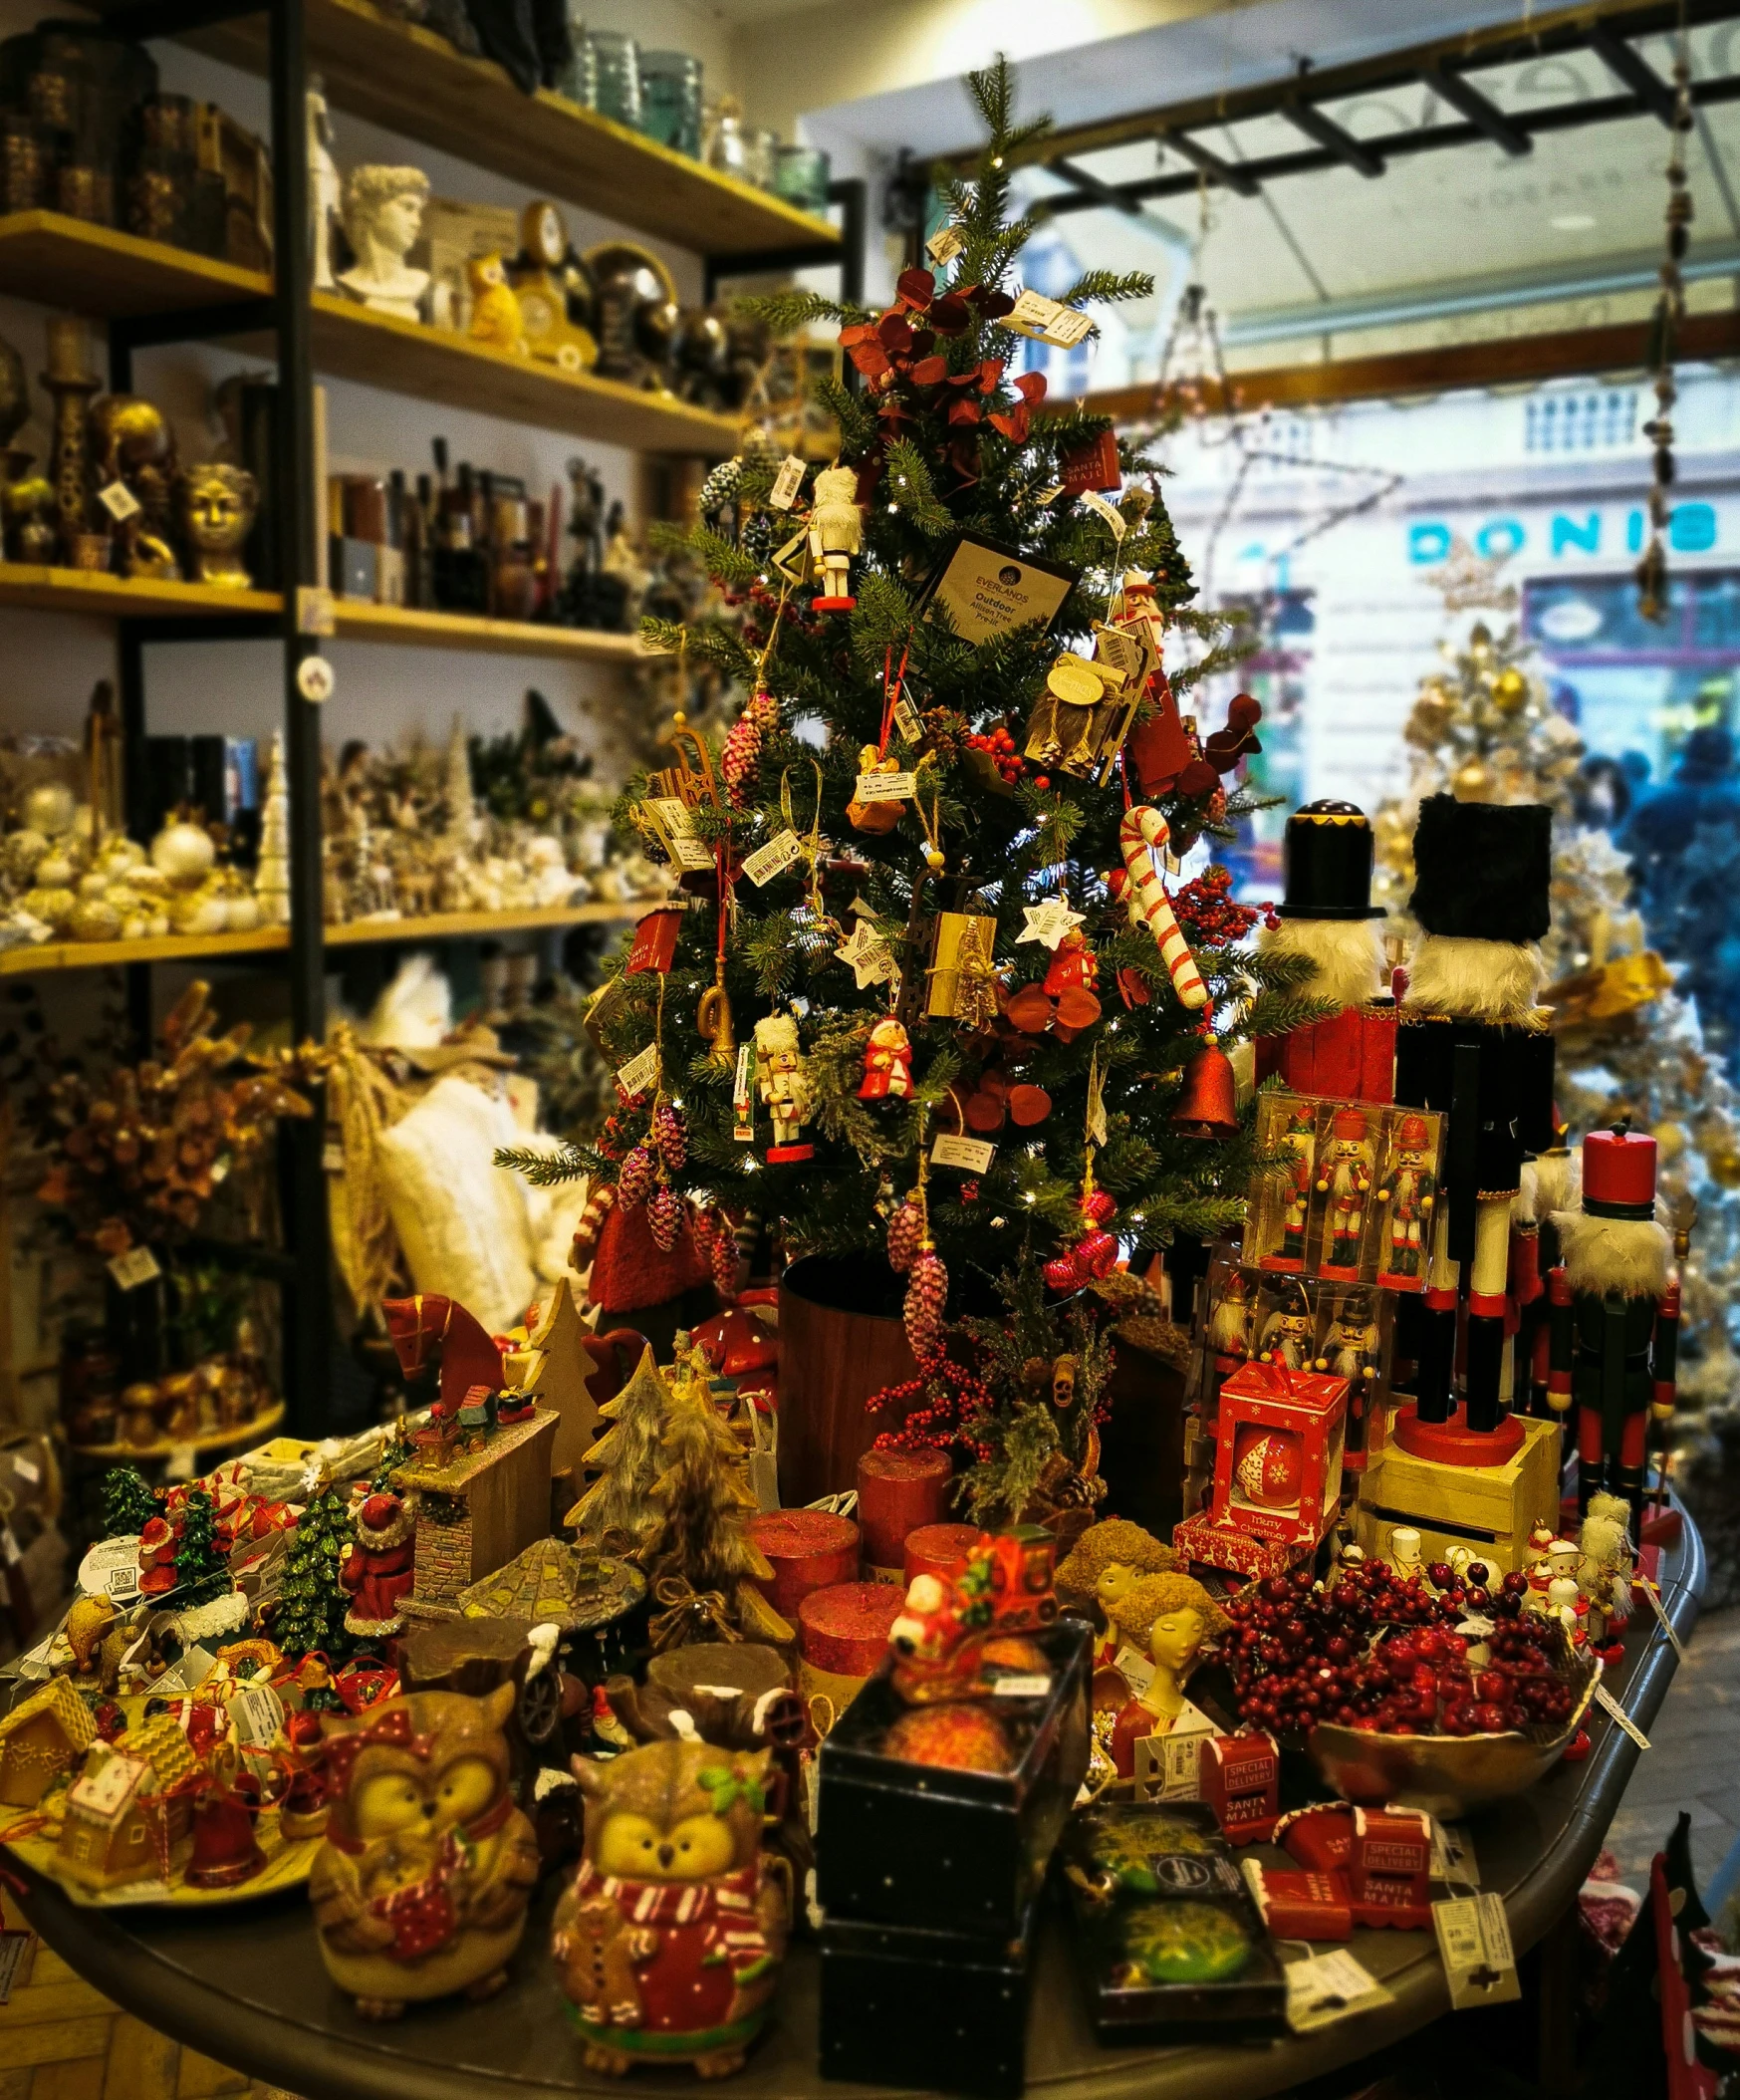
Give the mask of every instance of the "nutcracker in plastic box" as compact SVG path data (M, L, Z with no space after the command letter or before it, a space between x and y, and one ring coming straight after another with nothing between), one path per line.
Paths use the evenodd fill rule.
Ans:
M1257 1114L1257 1143L1281 1163L1255 1178L1250 1190L1250 1219L1244 1243L1247 1263L1269 1272L1378 1285L1391 1291L1419 1293L1427 1286L1425 1253L1440 1182L1443 1117L1423 1110L1404 1111L1356 1100L1305 1097L1277 1089L1260 1097Z
M1270 1362L1248 1365L1222 1384L1211 1516L1213 1521L1290 1547L1315 1549L1340 1509L1348 1383L1344 1378L1313 1372L1290 1371Z

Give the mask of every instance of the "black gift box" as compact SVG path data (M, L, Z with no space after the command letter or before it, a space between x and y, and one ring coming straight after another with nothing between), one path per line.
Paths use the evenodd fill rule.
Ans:
M1284 2033L1287 1992L1284 1970L1211 1808L1200 1802L1102 1801L1075 1813L1059 1850L1076 1924L1072 1936L1095 2030L1101 2040L1201 2037L1206 2029L1234 2026L1239 2040Z
M1026 2040L1038 1900L1030 1906L1020 1934L1012 1940L829 1919L821 1931L820 2067L824 2077L982 2096L982 2100L1013 2100L1024 2091Z
M1093 1635L1079 1622L1062 1621L1032 1637L1051 1665L1051 1681L1043 1696L990 1701L1015 1740L1020 1760L1007 1774L916 1764L882 1754L879 1746L888 1727L907 1709L890 1683L886 1664L870 1678L821 1746L817 1848L818 1900L827 1917L1009 1941L1019 1937L1087 1768L1089 1756L1089 1660Z

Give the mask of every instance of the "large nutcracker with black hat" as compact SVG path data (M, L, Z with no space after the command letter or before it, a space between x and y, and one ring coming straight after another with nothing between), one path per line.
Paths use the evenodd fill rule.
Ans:
M1397 1018L1379 933L1385 914L1369 902L1374 840L1368 818L1353 803L1325 799L1304 806L1290 817L1286 828L1286 891L1277 925L1259 935L1265 953L1301 956L1311 963L1312 975L1298 987L1298 995L1335 1004L1332 1014L1278 1035L1257 1039L1257 1078L1278 1074L1293 1092L1385 1104L1391 1101Z
M1553 1214L1562 1258L1550 1275L1550 1403L1557 1412L1576 1408L1580 1508L1587 1513L1593 1494L1606 1490L1630 1502L1634 1537L1640 1530L1649 1421L1665 1422L1674 1408L1679 1292L1668 1231L1654 1216L1657 1141L1621 1122L1609 1131L1591 1132L1583 1141L1582 1206Z
M1449 1124L1441 1188L1433 1202L1425 1297L1402 1303L1400 1353L1417 1359L1417 1409L1404 1409L1396 1422L1396 1441L1415 1456L1462 1467L1503 1465L1525 1442L1521 1419L1503 1416L1512 1367L1505 1334L1512 1213L1526 1157L1554 1145L1554 1046L1546 1012L1537 1004L1546 973L1538 941L1548 929L1551 815L1543 805L1495 806L1435 795L1422 802L1414 843L1416 882L1410 905L1423 932L1414 952L1397 1035L1395 1100L1403 1106L1444 1111ZM1459 1310L1466 1316L1464 1388L1460 1407L1453 1389Z

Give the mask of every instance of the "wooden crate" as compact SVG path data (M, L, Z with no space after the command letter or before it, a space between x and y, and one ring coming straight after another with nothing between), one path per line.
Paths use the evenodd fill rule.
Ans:
M1529 1536L1538 1523L1557 1531L1560 1505L1559 1463L1561 1435L1558 1423L1525 1419L1524 1441L1507 1464L1490 1467L1462 1467L1415 1457L1391 1441L1372 1456L1360 1481L1356 1536L1366 1554L1387 1557L1389 1534L1396 1525L1411 1525L1421 1533L1421 1558L1428 1563L1446 1557L1451 1547L1464 1544L1488 1555L1497 1573L1526 1568L1530 1561Z

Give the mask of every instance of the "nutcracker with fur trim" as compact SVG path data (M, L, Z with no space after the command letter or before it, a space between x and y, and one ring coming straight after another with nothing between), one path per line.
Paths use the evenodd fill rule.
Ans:
M1568 1131L1561 1125L1555 1146L1523 1166L1518 1198L1514 1207L1511 1276L1516 1325L1514 1388L1520 1400L1526 1390L1530 1415L1545 1419L1552 1416L1549 1394L1551 1320L1547 1284L1561 1257L1554 1213L1576 1207L1580 1159L1567 1144Z
M1416 883L1409 905L1423 931L1415 949L1397 1034L1396 1099L1403 1106L1444 1111L1449 1119L1442 1189L1434 1207L1425 1293L1400 1299L1398 1352L1417 1364L1417 1408L1398 1415L1395 1439L1412 1455L1451 1464L1490 1466L1506 1462L1525 1441L1519 1420L1500 1420L1513 1366L1506 1346L1511 1219L1525 1157L1554 1143L1552 1035L1539 1001L1545 970L1538 941L1549 928L1551 812L1543 805L1504 806L1459 802L1445 793L1422 801L1414 843ZM1453 1389L1460 1307L1466 1310L1464 1411L1458 1412Z
M1380 936L1384 912L1369 903L1374 841L1368 818L1353 803L1325 800L1306 805L1289 817L1286 829L1286 895L1278 911L1280 923L1258 935L1265 953L1304 957L1313 971L1293 995L1334 1002L1334 1013L1281 1035L1259 1038L1256 1045L1258 1080L1278 1074L1292 1091L1385 1105L1392 1100L1396 1018Z
M1332 1322L1322 1355L1315 1360L1314 1370L1347 1379L1349 1392L1343 1461L1345 1470L1357 1472L1365 1469L1368 1412L1378 1387L1380 1340L1370 1292L1362 1287L1348 1291L1332 1313Z
M775 1141L766 1154L772 1163L798 1163L814 1158L813 1147L802 1141L801 1130L811 1111L810 1090L795 1017L790 1014L770 1014L754 1024L757 1089L772 1118Z
M1674 1406L1679 1290L1669 1233L1654 1217L1657 1141L1619 1122L1611 1131L1590 1133L1583 1142L1582 1207L1554 1213L1563 1258L1550 1281L1551 1333L1550 1403L1558 1412L1576 1408L1580 1508L1586 1512L1603 1489L1629 1503L1634 1534L1640 1532L1648 1424L1667 1421Z
M1209 1314L1205 1333L1210 1357L1206 1414L1208 1433L1213 1434L1220 1385L1254 1354L1254 1309L1243 1270L1234 1266L1227 1274L1220 1294Z
M1281 1301L1263 1328L1261 1359L1291 1371L1308 1371L1312 1366L1315 1355L1315 1319L1302 1284L1293 1282L1283 1286Z
M1393 1129L1389 1150L1378 1188L1378 1198L1384 1209L1385 1246L1379 1260L1378 1285L1388 1287L1404 1282L1412 1285L1421 1277L1429 1246L1430 1219L1438 1196L1429 1130L1422 1116L1403 1116Z
M864 1076L857 1095L860 1100L909 1099L911 1091L911 1052L909 1034L896 1016L888 1015L877 1021L871 1028L864 1055Z
M857 499L858 470L838 465L818 473L808 530L810 555L823 588L813 601L814 611L851 612L857 603L850 591L850 561L862 548L863 518Z
M1359 1108L1343 1107L1334 1114L1329 1150L1320 1162L1315 1187L1329 1197L1325 1221L1321 1272L1327 1276L1351 1277L1358 1271L1371 1181L1372 1162L1366 1115Z

